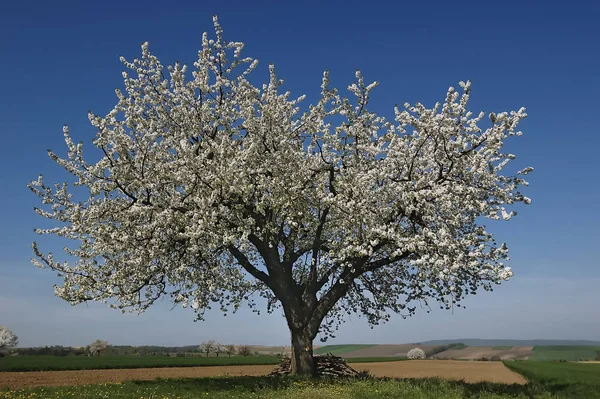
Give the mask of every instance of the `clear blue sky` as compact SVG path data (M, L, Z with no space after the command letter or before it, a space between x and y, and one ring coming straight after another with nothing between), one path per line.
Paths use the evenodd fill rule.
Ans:
M454 337L600 339L600 253L600 159L600 39L600 3L579 0L566 2L450 2L306 1L174 2L137 1L7 2L0 11L0 74L1 78L0 121L2 152L0 159L0 325L6 325L20 336L22 346L47 345L82 345L100 338L116 344L193 344L210 338L232 343L287 344L288 336L284 320L278 316L257 316L245 311L232 317L210 312L207 322L193 323L192 311L172 310L166 301L142 316L126 315L94 304L72 307L53 296L52 284L58 281L50 271L39 270L30 264L33 228L45 225L32 209L39 201L25 186L42 171L49 182L65 176L45 155L48 147L64 155L62 124L69 123L73 136L89 145L95 132L86 119L88 108L102 115L115 104L114 88L121 86L119 55L131 59L140 55L140 44L146 41L164 63L193 62L203 31L212 32L212 14L217 14L229 40L246 42L245 53L261 60L257 78L265 77L267 64L272 61L294 94L308 93L310 100L318 93L322 71L330 68L333 84L341 88L350 83L357 68L362 70L366 79L382 82L373 94L372 109L390 115L393 105L419 101L429 105L444 98L447 87L467 78L473 81L471 109L497 112L526 106L530 117L521 124L524 136L509 142L509 149L517 155L517 166L534 166L526 193L534 202L509 222L490 226L510 247L515 278L492 293L483 293L466 301L467 309L452 313L439 310L403 321L400 317L372 331L355 317L341 328L335 343L396 343ZM42 249L61 248L61 242L41 240Z

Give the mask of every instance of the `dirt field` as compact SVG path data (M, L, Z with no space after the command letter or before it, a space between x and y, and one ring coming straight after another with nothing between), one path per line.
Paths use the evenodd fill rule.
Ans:
M88 370L64 371L30 372L0 372L0 388L19 389L29 387L79 385L122 382L128 380L153 380L159 377L164 378L192 378L222 376L259 376L268 374L274 366L213 366L206 367L160 368L138 369ZM380 377L408 378L439 377L449 379L463 379L468 382L492 381L490 382L525 384L524 378L508 369L500 362L493 362L489 363L441 360L435 361L416 361L387 362L377 363L350 363L356 370L368 370L372 375Z
M479 359L483 357L490 358L494 356L499 356L502 360L519 359L523 360L528 359L531 355L534 348L530 346L516 347L509 349L494 350L490 347L467 347L463 349L445 351L435 355L433 357L437 359L457 359L472 360Z
M480 382L484 381L511 384L525 384L526 380L520 375L511 371L500 362L476 362L444 360L413 360L408 361L377 363L350 363L352 367L358 370L367 370L373 375L378 377L411 378L442 377L440 378L455 380L464 380L470 383Z
M357 350L343 354L344 358L348 359L360 357L397 357L406 356L407 352L417 346L427 352L437 346L433 345L400 344L397 345L383 344Z

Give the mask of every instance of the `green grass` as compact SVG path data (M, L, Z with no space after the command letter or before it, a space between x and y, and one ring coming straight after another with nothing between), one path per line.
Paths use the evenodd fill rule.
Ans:
M496 346L492 347L492 350L509 350L513 348L513 346Z
M137 368L178 367L211 366L236 365L275 365L280 363L281 359L276 356L262 355L245 357L240 356L226 357L178 357L156 356L105 356L89 357L67 356L63 357L51 356L11 356L0 359L0 372L5 371L21 372L26 371L47 371L93 369L111 369L122 368L126 369ZM353 362L381 362L406 360L402 357L362 357L347 359Z
M51 356L8 356L0 359L0 371L36 371L59 370L100 369L135 368L180 367L209 366L236 365L275 365L280 363L281 359L276 356L261 355L244 357L243 356L221 357L179 357L157 356L98 356L94 357L80 356L67 356L63 357Z
M366 363L385 362L398 361L409 360L405 357L359 357L355 358L346 358L347 363Z
M554 397L547 392L527 386L484 383L480 384L467 384L463 382L434 379L397 380L387 379L340 380L334 381L326 379L316 380L307 380L288 378L252 377L223 377L217 378L157 380L150 382L128 382L120 384L96 385L73 387L53 387L12 391L0 391L0 399L197 399L201 398L214 399L252 398L257 399L392 399L400 398L411 399L501 399L505 398L536 399L550 399Z
M318 348L314 350L314 354L325 354L330 353L337 356L341 356L350 352L356 351L362 349L372 347L377 345L371 344L350 344L348 345L329 345Z
M561 398L576 398L587 399L600 398L600 364L591 364L560 362L510 361L505 361L504 364L512 370L521 374L531 382L542 386L548 391L556 395Z
M600 351L600 347L596 346L535 346L530 360L543 361L548 361L565 360L569 361L586 360L595 360L598 356L598 351Z
M197 399L201 398L214 399L252 398L261 399L394 399L400 398L411 399L501 399L505 398L534 399L600 399L600 364L589 364L558 362L506 361L506 366L526 377L530 383L526 385L510 385L490 383L469 384L458 381L445 381L437 379L418 379L402 380L367 378L359 380L341 380L333 381L328 379L312 380L289 378L255 377L231 377L143 381L71 387L52 387L17 390L0 390L0 399Z

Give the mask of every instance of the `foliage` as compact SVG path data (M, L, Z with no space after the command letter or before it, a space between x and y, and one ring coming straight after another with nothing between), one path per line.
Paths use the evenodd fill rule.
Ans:
M425 359L427 357L425 351L420 348L414 348L410 350L409 350L407 354L407 358L413 360L421 359Z
M277 356L264 355L256 356L208 357L201 356L188 357L154 356L114 356L106 355L93 357L83 356L68 356L64 357L48 356L21 356L7 357L0 362L0 371L40 371L63 370L96 369L120 369L173 367L221 366L230 365L274 365L279 364L281 359Z
M9 348L12 348L18 345L18 336L6 327L0 325L0 352L2 352Z

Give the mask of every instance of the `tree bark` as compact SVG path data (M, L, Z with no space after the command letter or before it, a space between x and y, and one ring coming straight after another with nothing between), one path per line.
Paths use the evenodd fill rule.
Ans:
M313 337L307 332L303 330L297 330L293 329L291 332L292 343L291 348L291 374L294 375L316 377L317 373L313 357Z

